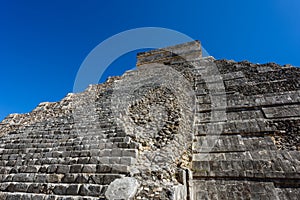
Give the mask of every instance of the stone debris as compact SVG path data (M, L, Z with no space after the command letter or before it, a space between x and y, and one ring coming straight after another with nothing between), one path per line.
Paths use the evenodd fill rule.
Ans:
M138 70L129 71L118 77L111 77L104 84L90 85L83 93L69 94L59 102L39 104L32 112L25 114L10 114L0 124L0 199L32 199L51 200L74 199L99 200L123 199L134 200L159 199L163 200L242 199L299 199L300 192L300 69L288 65L281 66L274 63L254 64L246 61L216 60L211 57L202 58L200 42L195 41L174 46L137 54L137 62Z

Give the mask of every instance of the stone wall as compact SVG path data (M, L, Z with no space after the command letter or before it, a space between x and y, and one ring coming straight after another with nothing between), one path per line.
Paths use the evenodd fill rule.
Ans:
M300 69L288 66L280 66L272 63L263 65L246 62L238 62L223 60L213 61L217 66L223 79L226 92L227 105L226 110L226 121L211 121L211 99L205 83L200 79L198 86L200 90L197 100L201 104L197 115L199 128L195 138L193 149L193 191L194 199L297 199L300 191L299 157L300 143L299 130L300 114L299 110L300 106L299 79ZM223 128L213 149L209 150L208 158L200 155L207 153L204 149L199 151L206 137L215 137L207 134L207 128L213 124Z

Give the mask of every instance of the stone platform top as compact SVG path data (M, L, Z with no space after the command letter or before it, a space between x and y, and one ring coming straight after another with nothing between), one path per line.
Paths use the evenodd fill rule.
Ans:
M42 103L30 113L9 115L0 124L0 199L39 199L43 200L74 199L137 199L187 200L218 199L299 199L300 187L300 69L289 66L280 66L274 63L254 64L246 61L240 62L225 60L216 60L211 57L202 58L200 41L192 42L138 54L138 70L130 71L119 77L112 77L102 84L92 85L81 93L69 94L59 102L51 102Z
M173 62L171 63L178 62L200 59L202 57L202 53L200 41L196 40L196 41L189 42L168 47L139 53L137 55L137 66L141 66L141 65L153 63L168 63Z

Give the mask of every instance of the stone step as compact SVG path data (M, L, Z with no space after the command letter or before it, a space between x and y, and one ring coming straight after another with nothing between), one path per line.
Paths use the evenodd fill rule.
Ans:
M28 173L20 173L16 174L13 174L1 175L1 183L8 183L12 182L25 183L59 183L66 184L77 183L75 184L84 183L97 184L104 185L108 185L113 181L116 179L124 177L126 175L120 174L90 173L74 173L58 174Z
M99 197L79 196L58 195L53 195L35 194L28 193L12 192L1 192L0 195L0 199L7 200L32 200L30 199L39 200L66 200L64 199L73 200L99 200ZM100 200L104 200L106 198L102 197L104 198L100 198Z
M280 199L284 200L285 199L291 199L295 200L299 199L300 193L300 188L290 188L286 187L288 188L276 188L277 197Z
M268 126L265 122L269 120L261 119L251 119L247 120L239 120L227 122L214 122L207 124L196 124L197 128L197 133L196 131L195 135L205 135L208 133L212 135L213 135L215 131L216 133L220 134L241 134L254 133L267 132L271 132L275 130L274 128Z
M295 90L293 91L289 91L274 93L267 93L263 95L258 95L246 96L239 94L234 94L227 96L228 104L227 102L228 107L241 107L245 106L245 104L249 106L264 106L273 105L271 106L279 105L295 103L299 103L300 94L300 90Z
M102 156L104 157L96 156L91 156L89 157L78 157L68 158L70 157L64 158L37 158L31 159L33 158L27 159L22 159L18 158L9 160L0 160L0 166L9 166L30 165L40 165L59 164L69 165L74 164L121 164L131 166L129 165L134 165L136 162L136 158L128 156L121 156L123 157L117 156Z
M298 104L294 105L288 105L273 107L263 107L262 109L267 119L268 118L280 118L295 117L299 117L300 115L300 101Z
M290 80L282 79L280 80L272 81L260 82L254 81L256 82L248 82L248 84L242 85L232 88L234 90L238 91L246 96L251 95L261 94L270 93L285 92L287 89L288 87L288 90L299 90L299 87L298 80L294 79L288 79Z
M0 139L0 143L3 144L8 144L12 143L16 144L23 143L57 143L59 140L55 138L41 138L37 139L26 137L27 138L21 137L23 138L12 138L14 139L10 138L9 141L7 138L3 139L5 138ZM70 138L67 138L63 140L67 140Z
M139 53L137 56L137 64L135 65L140 66L146 64L158 63L162 63L165 61L173 62L177 60L177 57L181 58L179 60L183 62L185 62L188 60L198 59L201 58L202 54L200 44L198 41L195 41L187 43L189 45L177 45L170 47L159 49L154 50L146 52Z
M9 139L3 139L0 141L1 147L5 147L10 148L9 146L16 146L21 145L21 147L29 147L36 146L36 148L44 148L51 147L52 145L69 146L77 145L92 144L99 144L111 142L114 143L122 143L130 141L131 140L127 137L113 137L109 138L97 137L77 138L72 138L54 139L50 139L44 138L36 139L24 138L24 135L23 138L16 138L8 140Z
M29 140L30 140L47 139L55 141L61 140L65 140L72 139L77 137L77 135L78 134L74 133L66 135L62 134L63 135L55 135L46 131L45 131L46 133L42 135L31 135L23 133L23 135L18 136L10 137L11 140L21 140L25 138Z
M138 148L138 144L134 143L103 143L96 145L80 145L72 147L63 147L59 146L51 148L19 148L0 148L0 160L7 160L11 159L12 160L18 158L24 158L49 157L53 157L57 158L64 157L85 157L91 155L95 155L102 156L104 151L108 151L116 153L116 151L120 151L125 152L134 152ZM10 147L12 146L7 146Z
M258 150L254 150L242 152L226 152L204 153L194 153L193 156L193 161L208 161L212 160L217 161L227 160L231 161L236 160L268 160L266 161L275 160L281 160L281 162L284 162L284 160L288 160L293 163L299 163L300 165L300 155L299 151L280 151L276 150L256 149Z
M33 139L33 140L38 139L47 139L56 140L65 139L69 139L73 140L79 138L85 138L90 139L88 138L99 139L107 139L108 135L109 134L113 134L113 138L116 137L125 137L126 135L123 130L118 130L117 127L113 127L106 122L102 126L106 125L106 128L101 127L94 124L89 125L93 127L80 127L72 129L68 129L68 131L62 132L63 131L43 130L45 131L30 132L26 129L26 133L24 133L20 131L16 132L17 131L13 131L7 134L10 139L12 140ZM35 126L30 129L34 130L39 129ZM1 143L6 141L5 140L7 139L4 139L0 138ZM84 133L85 137L80 136ZM39 128L41 129L46 129L43 127Z
M203 153L207 152L211 153L218 152L241 152L246 151L246 148L243 142L243 140L241 136L237 135L230 135L226 136L222 135L218 136L211 136L207 135L209 136L196 136L194 137L193 148L193 152L196 153Z
M274 143L270 136L259 137L249 136L242 137L239 135L222 135L218 136L195 136L193 144L193 152L196 153L218 153L235 152L252 151L254 152L260 150L277 150L277 148Z
M243 72L242 71L238 71L236 72L232 72L223 74L219 74L222 78L223 81L233 80L236 81L236 79L241 79L245 78L245 76ZM205 79L204 81L202 74L204 74L207 69L205 68L201 69L192 70L195 74L195 81L198 83L205 83Z
M291 179L295 179L300 182L300 168L299 163L294 163L286 160L283 162L279 160L221 160L215 161L212 160L208 161L193 161L192 166L193 176L198 177L209 177L214 178L218 177L222 177L251 178L271 178L282 179L286 178Z
M235 111L233 110L249 109L247 110L261 108L261 107L278 106L295 104L299 104L300 93L299 89L295 91L282 92L272 93L267 93L263 95L257 95L245 96L237 92L231 93L226 91L227 94L225 100L227 105L225 109ZM211 101L210 97L205 89L199 90L197 97L197 102L199 103L198 112L211 112ZM224 99L219 99L222 100Z
M242 139L244 143L245 147L246 150L249 151L268 150L277 150L277 148L274 142L270 136L266 136L262 137L243 137Z
M22 151L16 152L9 151L3 150L0 156L0 160L15 160L21 159L26 160L35 159L42 158L40 159L47 158L52 159L67 158L71 158L92 157L96 156L101 157L130 157L137 158L138 156L138 150L136 149L110 148L112 149L96 149L77 151L53 151L38 153L30 153L30 151L28 151L28 153L21 154Z
M110 137L110 138L101 136L94 134L96 135L85 135L84 137L80 137L74 138L74 141L87 142L85 141L89 142L93 142L92 141L103 143L110 142L123 142L128 140L128 137L124 136L125 137Z
M244 199L277 199L277 193L275 189L274 184L271 182L244 181L233 180L192 180L193 188L193 195L195 200L200 200L204 199L209 200L213 200L217 199L221 200Z
M26 165L18 166L9 166L1 167L0 172L0 174L6 174L27 173L41 173L50 174L57 173L55 174L77 173L109 173L128 174L129 172L129 167L128 165L116 164L79 164L67 165L57 164L53 164L51 165L32 165L24 166Z
M200 153L194 153L192 157L192 160L195 161L208 161L212 160L216 161L229 160L251 160L252 158L250 152L246 151L244 152L227 152L205 153L206 154Z
M16 200L23 199L39 199L43 200L48 199L75 199L83 199L99 200L99 196L100 198L104 198L104 194L107 188L107 185L89 184L50 184L42 183L44 184L32 183L0 183L0 189L1 191L0 195L0 199L6 197L6 199L12 199Z
M48 148L52 148L60 146L61 144L57 142L58 143L9 143L1 145L0 148L11 149L23 149L28 148L39 149L39 148L43 149ZM71 144L70 146L72 146Z
M113 149L117 148L128 149L137 149L139 146L139 144L134 142L115 142L97 143L93 144L88 142L86 144L78 145L74 146L74 150L84 150L101 149Z
M226 112L226 121L236 121L245 120L256 119L261 120L265 118L261 110L236 110L238 111L230 112ZM204 112L200 113L196 113L195 115L196 119L196 123L208 123L213 122L212 112ZM218 114L217 110L216 112L215 110L215 114Z

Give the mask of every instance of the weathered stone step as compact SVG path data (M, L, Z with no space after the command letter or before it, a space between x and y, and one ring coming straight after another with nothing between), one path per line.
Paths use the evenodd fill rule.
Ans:
M0 146L2 147L0 148L11 149L23 149L32 148L37 149L39 148L43 149L48 148L52 148L57 147L61 145L60 143L8 143ZM72 146L71 144L70 146Z
M268 199L273 200L277 199L277 193L275 189L274 184L271 182L244 181L231 180L193 180L193 195L195 200L200 200L204 199L209 200L213 200L217 199L221 200L244 199Z
M196 153L207 152L211 153L218 152L239 152L246 151L246 148L243 142L243 140L241 136L237 135L229 135L227 136L221 135L219 136L195 136L193 144L193 152Z
M118 178L124 177L126 175L121 174L99 173L77 173L55 174L48 174L38 173L40 174L34 173L20 173L16 174L11 174L1 175L1 183L14 182L35 183L61 183L65 184L76 183L76 184L83 183L97 184L104 185L108 185L113 181ZM101 171L103 171L102 168Z
M222 78L223 82L224 81L232 80L237 81L236 79L241 79L245 78L245 76L243 72L241 71L237 71L235 72L220 74L219 74ZM204 73L208 73L204 71L208 70L205 68L202 69L197 69L191 70L194 72L195 76L195 81L200 84L201 83L205 83L205 80L203 78Z
M277 197L281 200L282 198L282 200L289 199L295 200L299 199L300 193L300 188L290 188L286 187L288 188L276 188Z
M251 160L252 158L250 152L246 151L244 152L224 152L218 153L220 152L214 153L210 153L206 154L200 153L194 153L192 157L192 160L195 161L208 161L212 160L216 161L229 160Z
M1 144L2 146L6 144L12 144L16 145L21 144L31 144L35 145L40 144L45 144L45 145L49 144L53 144L60 143L64 145L69 144L74 144L72 143L79 144L80 144L80 141L75 140L72 138L60 138L56 139L42 138L37 139L31 138L27 138L23 136L23 138L16 138L2 139Z
M127 139L126 135L124 136L117 136L108 138L106 134L105 137L102 135L100 137L99 133L97 133L95 134L85 135L84 137L80 136L81 137L74 138L74 141L90 141L107 142L114 142L112 141L121 142L125 142L123 141Z
M27 138L22 137L24 138L15 138L8 140L7 138L5 139L0 139L0 143L3 144L14 143L12 144L27 143L56 143L60 140L55 138L51 139L53 138L41 138L37 139L26 137ZM65 141L63 142L65 142L70 138L63 138L65 139L60 139ZM71 139L69 140L73 140L75 139Z
M294 90L296 91L281 92L273 93L269 93L262 95L257 95L245 96L237 92L233 93L234 94L227 93L226 98L227 106L227 110L247 109L255 108L259 107L259 108L263 107L272 106L277 106L289 104L297 104L299 103L300 95L300 90ZM201 95L197 95L197 102L202 104L200 108L199 106L199 111L204 112L210 112L211 106L211 101L210 97L206 93L202 94L204 92L202 91Z
M189 45L177 45L170 47L154 50L147 52L143 52L138 54L137 57L137 64L135 65L139 66L150 63L161 63L165 61L173 62L179 59L180 61L185 62L188 60L198 59L202 57L202 54L200 44L198 41L195 41L187 43Z
M272 107L263 107L262 110L267 118L279 118L296 117L300 117L300 101L299 99L299 104L291 105L287 105Z
M270 105L274 106L275 105L279 105L295 103L299 102L300 94L300 90L296 90L292 91L274 93L267 93L263 95L258 95L246 96L239 94L234 94L226 97L229 101L228 100L228 105L229 107L234 106L241 106L245 105L245 103L250 106L266 106Z
M261 94L270 93L285 92L287 89L288 87L288 90L299 90L299 84L297 79L287 79L289 80L283 79L285 80L280 80L261 82L256 81L254 82L248 82L248 84L242 85L240 85L234 88L234 89L239 91L241 93L248 96L248 95Z
M139 145L135 142L116 142L96 143L93 144L93 143L86 142L86 144L77 145L72 149L77 150L83 150L102 149L113 149L117 148L128 149L137 149Z
M268 150L277 150L277 148L274 142L270 136L265 136L263 137L244 137L242 138L245 146L245 149L248 151Z
M280 162L285 162L285 160L289 160L289 162L295 163L296 166L297 162L300 166L300 155L299 151L288 151L268 150L251 150L253 151L237 152L231 152L213 153L205 154L201 153L197 153L193 154L193 161L208 161L212 160L216 161L229 160L227 161L238 160L268 160L266 161L275 160L280 160Z
M220 177L255 178L281 178L296 179L300 181L300 168L299 164L293 162L287 161L282 162L277 160L224 160L214 161L193 161L192 164L193 176L198 177Z
M223 134L232 134L237 133L241 134L246 133L252 133L267 132L274 131L274 128L268 126L266 123L269 120L261 119L250 119L248 120L239 120L227 122L214 122L207 124L201 124L197 125L197 129L198 129L197 133L194 135L206 135L207 133L211 134L215 133L208 130L213 130L220 135L220 131Z
M41 165L58 164L62 164L66 165L73 164L117 164L132 165L136 163L136 158L128 156L121 156L123 157L117 156L102 156L104 157L96 156L92 156L88 157L77 157L69 158L71 157L63 158L37 158L31 159L33 158L27 159L22 159L18 158L9 160L0 160L0 166L11 166L30 165Z
M27 138L18 138L21 139L26 139L41 140L45 139L50 140L56 140L61 139L68 140L68 139L72 140L76 139L78 134L77 134L76 130L70 130L66 133L62 133L62 134L50 132L46 130L41 133L36 134L33 132L26 133Z
M53 164L51 165L32 165L24 166L26 165L18 166L13 166L15 167L9 166L1 167L0 172L0 174L7 174L28 173L36 173L53 174L80 173L112 173L125 174L129 173L129 167L128 165L116 164L80 164L66 165L58 164Z
M2 152L0 156L0 160L13 160L22 159L26 160L42 158L73 158L88 157L92 157L96 156L101 157L130 157L137 158L138 154L138 150L136 149L115 148L107 149L98 149L94 148L96 149L77 151L55 151L32 153L31 154L29 150L25 155L25 153L21 154L22 151L17 152L7 151L6 149L2 150Z
M206 135L208 136L195 136L193 145L193 149L195 153L201 152L198 150L202 149L202 152L208 152L212 153L219 152L225 152L227 151L229 152L240 151L238 152L245 151L270 150L275 150L277 149L273 141L270 136L258 137L251 136L247 137L243 137L240 135L228 135L212 136ZM205 141L205 145L209 144L211 145L204 146L203 144ZM206 151L207 148L210 151ZM211 140L211 144L209 143ZM213 148L209 147L213 146Z
M261 110L236 110L238 111L230 112L226 112L226 121L234 121L241 120L260 119L264 119L264 116ZM196 113L196 123L207 123L214 122L212 116L212 112L203 112L201 113ZM218 114L217 110L216 112L215 110L215 114Z
M84 138L81 140L77 140L79 139L74 140L74 142L80 142L81 145L87 144L91 144L108 143L128 143L130 140L130 138L126 137L112 137L104 139L99 139L91 137L92 138Z
M54 154L59 157L62 156L66 157L65 156L69 153L74 152L71 154L76 154L76 152L83 152L82 155L86 155L85 151L86 152L92 152L98 150L104 150L106 149L110 150L115 149L120 149L125 152L127 148L129 152L134 150L138 148L138 144L134 142L114 142L116 143L106 142L108 143L88 144L83 145L65 146L60 146L60 144L54 145L52 147L48 147L42 148L32 147L31 144L5 144L0 147L0 154L1 152L0 159L7 156L4 155L7 154L16 154L20 155L17 157L23 156L25 156L21 154L28 154L28 156L34 154L40 154L40 156L45 156L49 157L48 155L53 153ZM61 153L63 154L65 155L61 155Z
M82 196L86 197L95 197L104 196L105 190L106 192L107 187L106 185L90 184L65 184L61 183L57 184L51 183L52 184L46 183L41 184L37 183L12 183L6 182L8 183L0 183L0 190L8 195L10 193L16 193L14 197L16 200L18 196L20 200L26 196L35 199L37 198L35 196L39 197L43 200L46 197L56 197L59 199L60 197L55 195L59 195L64 198L70 196L75 199L82 198ZM25 196L23 197L17 195L19 195ZM13 198L11 197L5 197L8 198Z
M72 200L99 200L99 197L93 197L82 195L84 196L73 196L66 195L40 194L27 193L17 192L1 192L0 195L0 199L3 200L33 200L31 199L38 200L67 200L65 199ZM93 190L91 187L88 191ZM102 199L104 199L103 197Z

